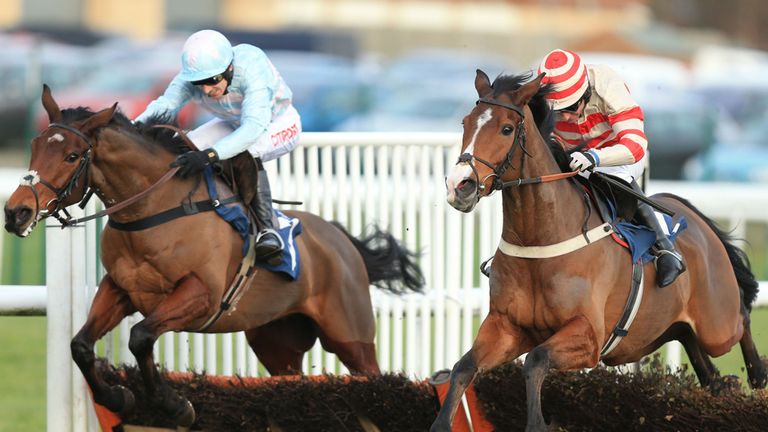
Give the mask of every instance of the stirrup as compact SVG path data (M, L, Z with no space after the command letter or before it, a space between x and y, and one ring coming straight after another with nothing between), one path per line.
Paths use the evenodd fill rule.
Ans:
M656 263L660 257L666 254L671 255L677 259L681 264L684 271L686 268L685 263L684 263L682 255L678 252L664 249L658 249L655 256L654 257L654 265L656 265Z
M275 229L265 229L259 232L256 237L256 243L258 244L264 236L271 234L272 235L276 238L279 244L279 249L282 251L284 248L284 243L281 236L278 233Z

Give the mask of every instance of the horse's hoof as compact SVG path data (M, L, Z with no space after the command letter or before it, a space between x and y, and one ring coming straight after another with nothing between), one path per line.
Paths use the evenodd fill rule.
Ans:
M127 388L121 385L116 385L112 389L119 391L121 395L120 397L122 400L121 408L116 412L122 417L134 411L135 405L135 397L133 393Z
M726 375L721 377L716 377L709 386L711 393L716 396L727 394L740 392L742 388L741 382L739 377L734 375Z
M127 388L121 385L110 386L107 393L100 397L94 393L94 399L97 404L101 405L122 417L126 414L131 413L135 407L135 398L132 392Z
M185 398L184 398L180 407L173 416L177 425L180 427L188 428L191 427L195 420L196 414L193 405Z

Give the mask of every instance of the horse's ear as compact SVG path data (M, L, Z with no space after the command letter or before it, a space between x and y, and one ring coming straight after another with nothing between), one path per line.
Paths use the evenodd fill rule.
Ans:
M490 93L492 89L490 80L487 74L478 68L476 71L475 86L479 97L481 98Z
M85 134L89 134L95 130L102 127L106 126L110 122L116 111L118 103L115 103L112 107L102 110L96 113L90 117L84 122L80 128L81 132Z
M44 83L43 87L42 98L42 104L48 115L50 123L55 123L60 122L62 118L62 114L60 109L58 105L53 98L51 91L48 85Z
M545 73L541 73L533 80L525 84L517 91L517 96L521 99L517 102L523 105L527 104L539 90L541 87L541 82L545 75Z

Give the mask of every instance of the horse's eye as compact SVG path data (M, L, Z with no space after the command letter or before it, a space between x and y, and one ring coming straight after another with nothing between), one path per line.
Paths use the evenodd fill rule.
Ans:
M503 135L507 136L511 135L514 130L513 126L509 125L505 125L502 127L502 131L501 131Z
M78 160L80 156L76 153L70 153L66 158L65 160L68 162L74 162Z

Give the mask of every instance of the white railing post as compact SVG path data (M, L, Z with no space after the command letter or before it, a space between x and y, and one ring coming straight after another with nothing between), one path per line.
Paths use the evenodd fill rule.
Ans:
M48 288L47 329L47 360L46 364L47 388L47 432L69 432L73 430L73 397L72 376L73 369L69 346L71 337L72 321L72 303L71 280L72 261L77 258L70 254L72 230L62 230L56 220L48 219L46 237L46 284Z

